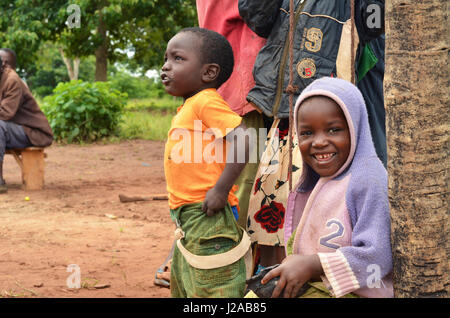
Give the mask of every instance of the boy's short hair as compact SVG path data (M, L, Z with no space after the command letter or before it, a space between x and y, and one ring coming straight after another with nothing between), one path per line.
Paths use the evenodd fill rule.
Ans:
M232 48L228 40L220 34L214 31L208 29L195 27L181 29L179 33L184 32L196 33L202 41L202 45L200 49L202 57L202 61L204 64L211 63L217 63L220 67L220 71L217 80L217 88L219 87L228 80L232 73L234 65L234 57Z

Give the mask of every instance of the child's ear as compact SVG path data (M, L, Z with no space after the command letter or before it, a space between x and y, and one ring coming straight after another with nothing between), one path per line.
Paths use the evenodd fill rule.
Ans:
M220 66L218 64L214 63L209 63L211 64L205 64L205 68L203 73L203 77L202 78L204 82L209 83L215 81L219 75L220 70Z

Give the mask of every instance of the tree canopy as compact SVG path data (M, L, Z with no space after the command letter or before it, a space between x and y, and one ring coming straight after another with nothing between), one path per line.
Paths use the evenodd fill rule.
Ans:
M131 69L144 73L149 69L159 68L162 63L164 50L167 42L173 34L183 27L197 25L197 19L194 0L57 0L51 1L39 0L0 1L0 46L10 48L16 51L18 58L19 71L24 75L37 59L37 54L42 43L49 40L59 46L68 58L77 58L96 55L96 80L106 80L106 64L118 61L128 64ZM126 54L131 52L131 58Z

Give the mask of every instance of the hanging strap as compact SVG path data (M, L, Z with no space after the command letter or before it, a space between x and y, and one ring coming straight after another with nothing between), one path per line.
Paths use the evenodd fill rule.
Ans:
M354 85L355 83L355 50L354 52L355 46L354 36L355 28L355 18L354 20L355 12L355 4L354 0L350 0L351 12L351 81Z
M289 28L289 82L288 86L286 90L289 95L289 135L288 133L289 139L289 167L288 171L289 187L289 193L292 189L292 163L293 141L293 137L292 133L293 129L293 101L295 90L293 86L293 48L294 36L293 38L294 32L294 1L290 0Z

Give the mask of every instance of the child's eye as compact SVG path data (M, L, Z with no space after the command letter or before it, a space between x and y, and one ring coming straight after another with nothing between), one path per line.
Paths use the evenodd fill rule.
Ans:
M175 56L175 60L178 61L182 60L184 59L180 56Z
M300 134L300 136L306 136L304 137L312 135L312 132L310 131L301 131Z
M329 131L331 133L335 133L341 130L340 128L330 128Z

